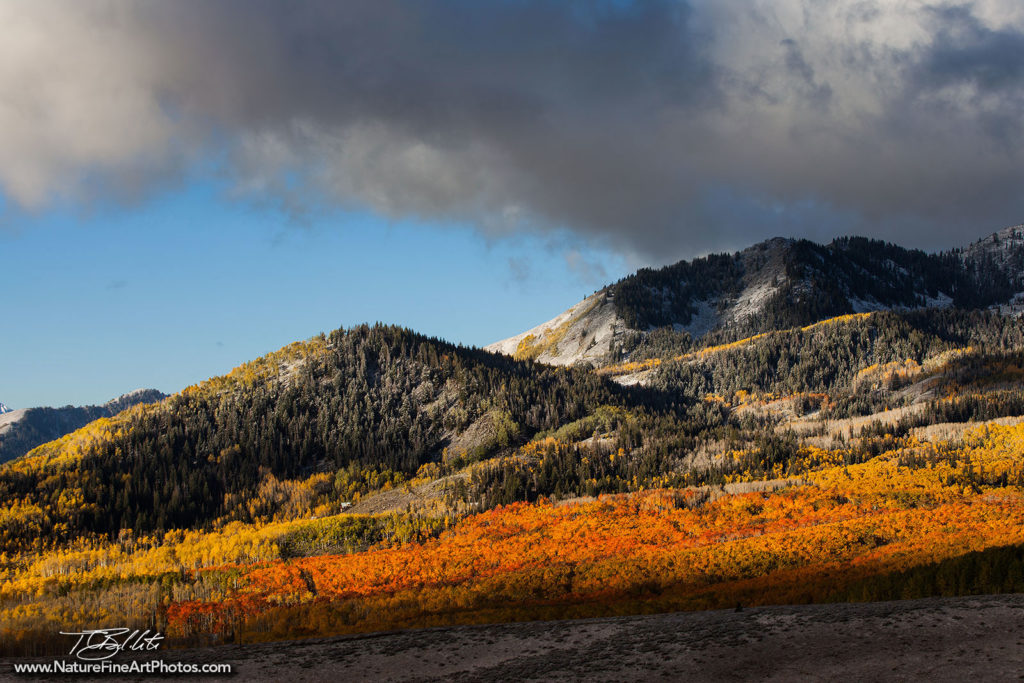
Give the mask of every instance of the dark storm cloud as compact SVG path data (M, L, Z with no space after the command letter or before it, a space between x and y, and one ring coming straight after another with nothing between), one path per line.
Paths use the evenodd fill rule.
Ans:
M984 26L968 7L945 7L933 10L938 28L934 41L925 52L920 64L921 75L931 87L967 84L976 88L982 93L1009 91L1019 98L1018 88L1024 83L1024 34L1017 30L993 30Z
M0 4L0 22L9 34L0 45L0 182L11 202L28 209L58 200L131 199L176 182L199 166L217 163L240 197L295 208L325 203L370 209L389 216L466 222L489 234L566 228L657 262L714 249L735 248L778 233L826 238L852 230L925 246L960 243L1023 216L1020 111L1024 19L1013 3L994 0L964 6L794 0L755 5L744 0L673 2L458 2L221 0L150 3L122 0Z

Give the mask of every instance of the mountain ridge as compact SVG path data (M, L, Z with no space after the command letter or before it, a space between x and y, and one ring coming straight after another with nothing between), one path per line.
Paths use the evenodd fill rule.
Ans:
M155 389L141 388L121 395L103 404L86 406L38 407L0 411L0 464L23 456L37 446L56 439L76 430L101 417L110 417L136 404L157 402L168 396Z
M938 562L959 576L988 576L969 590L999 591L1024 557L1024 473L1019 456L1024 437L1024 320L989 311L946 308L852 314L717 345L657 364L641 387L626 386L586 367L557 367L460 346L392 326L356 326L289 345L151 405L140 405L88 425L0 467L0 498L8 502L0 528L0 549L9 559L8 580L0 594L0 651L15 649L59 628L89 628L104 620L159 629L173 638L220 642L450 624L465 619L515 620L750 605L934 592L928 568ZM645 348L662 343L656 330Z
M111 622L161 630L172 638L211 643L452 624L461 621L561 618L672 610L934 594L952 574L958 591L1018 590L1024 555L1024 319L989 310L1017 287L1016 232L973 249L936 256L853 238L825 246L794 240L771 240L738 256L720 255L640 274L580 303L550 327L523 336L505 348L518 359L380 324L341 329L291 344L150 405L139 405L89 424L0 467L0 550L9 560L0 591L0 650L22 647L58 630ZM569 344L594 353L602 315L610 333L607 344L653 362L566 368L535 361ZM897 310L819 315L884 303ZM614 328L628 320L645 329Z
M483 347L487 350L555 365L589 364L599 367L651 356L650 343L653 334L674 353L684 351L705 339L717 343L774 330L806 325L840 315L885 310L911 310L919 308L987 308L1015 314L1024 309L1024 225L1014 225L964 247L933 254L863 237L840 237L825 245L791 238L773 238L731 254L715 254L654 269L646 267L599 290L552 319L522 333Z

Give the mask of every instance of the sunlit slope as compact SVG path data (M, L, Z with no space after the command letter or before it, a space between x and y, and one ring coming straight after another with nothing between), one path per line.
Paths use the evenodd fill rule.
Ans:
M240 367L229 374L188 388L157 405L136 407L112 418L99 420L0 469L0 495L8 504L0 541L15 549L19 543L52 544L84 534L114 534L125 528L139 532L204 525L223 518L249 521L305 500L309 507L329 503L337 509L353 492L365 492L375 480L402 481L412 478L425 464L477 458L526 440L537 430L550 429L583 416L601 404L622 402L623 391L590 373L541 367L423 337L399 328L363 326L295 344Z
M38 446L66 435L97 419L112 416L131 406L142 403L155 403L166 397L163 393L153 389L140 389L122 395L102 405L82 406L67 406L59 408L36 407L12 411L0 415L0 464L21 456Z
M897 447L856 465L843 462L856 458L854 451L804 452L803 483L779 491L727 496L701 506L690 491L657 491L568 504L518 504L471 517L436 539L391 550L278 563L241 572L236 586L206 600L176 603L168 610L169 628L181 635L242 629L245 638L274 638L449 623L625 613L869 597L896 574L990 548L1024 543L1024 426L975 429L958 445L902 440ZM1024 587L1019 559L1011 574L992 566L965 589L956 585L956 571L950 571L951 584L907 585L904 597L1004 589L1004 585Z
M854 237L840 238L823 245L804 240L775 238L732 254L715 254L658 268L645 268L605 287L548 322L487 347L493 351L558 365L589 363L598 367L670 357L771 331L801 327L838 316L874 311L905 311L929 308L992 309L1019 311L1024 285L1024 228L1015 225L963 249L931 254L876 240Z
M851 315L675 355L651 371L649 387L623 387L585 368L558 368L454 346L392 327L359 327L297 344L152 406L138 407L38 449L30 457L0 469L0 485L9 504L0 514L0 647L13 651L61 628L87 628L106 622L167 629L177 638L211 642L300 636L446 623L609 614L775 602L867 598L1014 589L1021 545L1024 399L1024 322L986 312L932 310Z

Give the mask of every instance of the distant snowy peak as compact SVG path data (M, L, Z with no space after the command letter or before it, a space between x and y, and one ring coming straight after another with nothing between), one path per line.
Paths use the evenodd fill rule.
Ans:
M4 403L0 402L0 414L9 413L9 412L13 412L13 410L7 407Z

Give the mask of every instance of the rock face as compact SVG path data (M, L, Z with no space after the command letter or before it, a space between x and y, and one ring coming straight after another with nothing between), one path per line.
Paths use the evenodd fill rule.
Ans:
M41 444L61 437L99 418L112 416L131 406L141 403L153 403L161 400L167 396L156 389L140 389L121 396L98 406L67 406L60 408L41 407L15 410L0 410L0 463L15 459Z
M989 308L1015 314L1024 309L1024 226L1014 226L960 249L933 255L866 238L840 238L825 246L802 240L775 238L733 254L713 255L656 269L643 269L595 293L549 321L523 333L489 345L487 350L555 365L587 363L597 366L629 359L629 350L657 329L698 340L711 332L722 338L738 338L771 330L810 324L837 315L879 310L936 307Z

